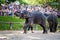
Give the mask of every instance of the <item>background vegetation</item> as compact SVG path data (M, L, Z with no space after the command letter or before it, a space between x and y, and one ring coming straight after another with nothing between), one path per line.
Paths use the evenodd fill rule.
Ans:
M34 5L41 5L48 4L55 8L58 8L60 11L60 0L8 0L9 4L10 2L19 1L21 5L22 4L26 4L25 5L27 4ZM24 22L26 20L22 19L17 18L19 17L13 16L15 17L7 16L0 16L0 22ZM0 23L0 30L10 30L10 25L8 24L4 24ZM12 28L13 26L13 30L21 30L23 25L25 24L22 23L20 24L13 24ZM0 0L1 5L2 4L5 4L6 2L6 0ZM41 26L40 28L38 24L38 30L42 29ZM60 18L58 18L58 22L60 22ZM60 23L57 25L60 26ZM36 29L36 27L33 28ZM48 24L47 23L47 25L48 25ZM34 26L35 26L35 25L34 24Z

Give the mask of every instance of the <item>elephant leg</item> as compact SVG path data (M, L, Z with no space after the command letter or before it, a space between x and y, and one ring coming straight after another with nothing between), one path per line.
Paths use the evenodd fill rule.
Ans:
M34 33L33 30L33 26L30 25L32 33Z
M24 30L25 35L27 32L26 28L27 30L27 24L25 24L23 28Z
M34 33L33 30L33 26L31 25L28 26L28 32L31 28L32 33Z
M54 32L58 31L57 30L57 26L53 27L55 28Z
M54 32L52 31L53 27L54 26L50 25L49 24L50 32Z
M30 28L31 28L32 33L34 33L33 30L33 19L30 18L28 23Z
M53 32L53 28L51 26L50 28L50 32Z
M31 27L29 25L28 27L28 31L29 31Z
M51 20L49 23L50 32L53 32L53 26Z
M55 32L57 31L57 24L54 24L53 27L54 30L52 31Z
M43 30L43 34L47 33L47 30L45 25L41 24L39 25L42 26Z
M33 30L33 26L31 25L29 25L28 32L31 28L31 32L34 33Z

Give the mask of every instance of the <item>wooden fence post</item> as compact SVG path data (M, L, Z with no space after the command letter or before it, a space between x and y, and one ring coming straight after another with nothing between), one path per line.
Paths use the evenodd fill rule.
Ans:
M12 22L10 22L10 28L12 31Z

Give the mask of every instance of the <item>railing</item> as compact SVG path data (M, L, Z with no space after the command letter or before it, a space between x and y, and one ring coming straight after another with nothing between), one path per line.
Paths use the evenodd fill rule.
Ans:
M15 24L24 24L24 22L0 22L0 24L9 24L10 26L9 25L11 31L12 28L12 25ZM39 27L39 25L34 25L34 29L37 30L39 30L40 25ZM57 27L60 28L60 26ZM60 24L60 23L59 22L59 24ZM37 28L37 26L38 26L38 27Z
M25 24L22 22L0 22L0 24L9 24L10 26L10 31L12 28L12 24L23 24L21 23Z
M0 24L9 24L10 31L11 29L12 31L13 25L14 24L24 24L24 22L0 22ZM34 25L34 30L39 30L39 28L40 26L34 24L33 27ZM21 29L23 29L22 27ZM38 27L37 28L37 26L38 26Z

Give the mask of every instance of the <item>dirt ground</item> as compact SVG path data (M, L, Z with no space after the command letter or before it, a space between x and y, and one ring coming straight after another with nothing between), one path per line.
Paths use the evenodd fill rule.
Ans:
M42 31L34 31L34 33L31 33L31 31L27 31L29 32L26 34L23 33L23 31L0 31L0 40L60 40L60 32L52 33L48 32L48 34L42 34Z

